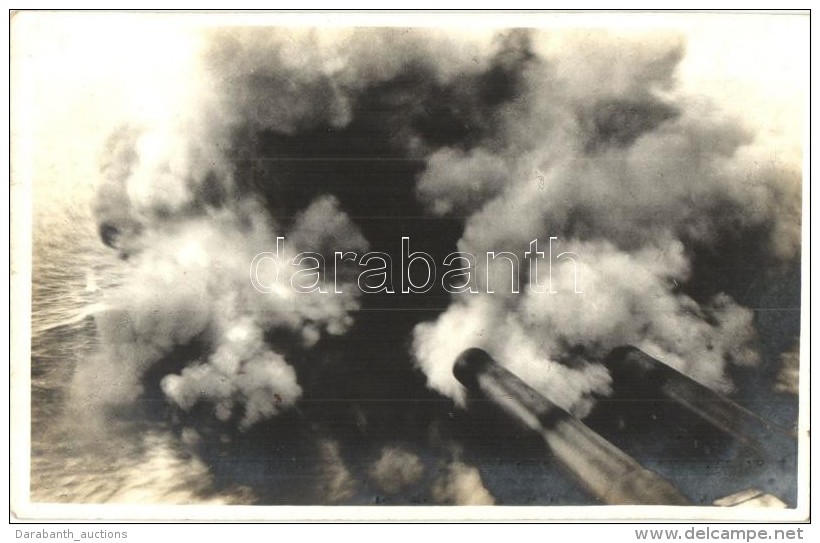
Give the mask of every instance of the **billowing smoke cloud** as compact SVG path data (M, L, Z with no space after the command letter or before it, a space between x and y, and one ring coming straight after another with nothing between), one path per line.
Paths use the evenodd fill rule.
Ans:
M465 391L452 377L452 363L463 348L480 347L559 404L582 416L612 385L600 360L615 345L631 343L719 390L754 399L755 413L787 429L797 419L798 357L799 314L800 156L799 128L804 48L800 17L594 17L612 30L566 31L566 25L591 19L540 14L526 24L560 24L543 32L497 27L521 18L442 18L461 28L208 27L215 19L172 15L33 13L15 17L15 188L33 189L31 367L13 386L31 384L30 474L21 473L33 502L376 504L590 503L533 439L477 408L462 414L453 404ZM703 503L750 485L797 504L794 445L786 443L776 462L752 465L724 438L695 423L670 436L668 421L688 420L686 414L615 409L588 419L589 426ZM357 295L359 266L351 262L336 275L341 293L297 293L287 286L296 269L278 270L283 287L260 293L249 279L254 256L276 250L279 236L286 238L281 263L303 250L321 252L330 271L335 251L385 251L392 256L396 293ZM518 256L521 294L509 294L509 264L500 258L490 272L494 294L450 294L441 286L443 256L460 249L477 255L476 288L486 293L485 251L508 251ZM400 237L436 261L438 279L427 294L400 294ZM680 25L692 40L630 33L633 24ZM524 253L534 238L545 255L532 277ZM260 271L263 284L274 278L269 259ZM725 477L713 477L715 463L726 460ZM556 294L529 292L535 280ZM758 359L771 367L737 369ZM775 275L777 262L787 262L787 275ZM27 450L12 458L25 467Z
M123 258L121 285L106 294L107 311L97 317L102 352L77 370L83 398L96 395L108 402L134 401L153 379L166 398L184 412L204 406L217 418L245 429L294 405L307 385L299 380L300 357L328 337L348 333L361 302L354 276L340 274L342 294L297 294L286 288L261 294L247 278L254 255L276 249L278 235L287 239L282 262L302 251L320 251L330 263L334 251L366 251L371 243L346 211L353 204L324 186L297 187L308 197L289 201L293 188L281 182L289 166L256 155L298 135L307 146L321 144L318 134L361 123L370 140L349 142L359 152L382 135L421 166L415 194L431 216L464 219L458 250L478 255L475 277L480 294L457 294L437 320L420 324L414 329L412 353L432 388L461 402L465 391L452 377L452 363L463 348L480 347L557 403L582 415L590 409L594 393L607 393L611 378L598 361L616 346L629 342L723 392L731 390L726 364L755 364L753 314L725 293L698 291L704 253L721 262L721 250L739 240L753 239L757 258L794 259L800 243L800 172L771 160L742 122L676 90L675 72L686 51L681 39L515 31L467 33L396 29L240 29L209 32L193 76L187 72L172 106L159 114L136 115L112 135L101 165L103 177L95 208L100 237ZM388 492L420 478L423 465L389 448L369 474ZM472 469L456 462L438 488L441 500L488 502ZM489 277L496 292L487 294L486 252L509 251L519 256L520 295L500 287L510 280L502 261L494 264ZM532 276L523 254L535 239L547 254L550 237L557 237L556 251L574 254L549 265L547 255ZM342 500L353 492L341 470L328 493ZM556 294L531 292L528 284L551 285ZM332 461L339 453L328 443L322 451ZM342 180L353 187L366 182L353 178Z
M592 406L592 393L608 393L609 377L596 362L618 344L632 343L721 392L731 391L726 364L755 364L753 312L738 305L726 292L698 292L699 255L709 254L728 270L732 260L719 253L741 239L756 240L747 257L785 262L796 257L800 242L800 173L772 159L771 148L764 154L742 122L706 103L675 92L675 68L686 53L681 39L655 36L553 35L533 34L525 45L531 59L522 66L522 93L497 111L498 131L474 145L442 148L431 154L418 185L418 195L435 214L466 217L459 250L477 255L479 294L456 294L449 309L434 322L417 325L414 351L431 387L462 402L464 389L452 378L452 363L462 349L478 346L562 406L583 415ZM494 264L489 276L496 293L487 294L486 252L513 251L520 258L521 294L511 294L509 264ZM523 256L532 240L540 240L538 249L546 254L533 274ZM532 292L528 284L544 285L546 292ZM556 237L552 256L548 252L549 237ZM556 254L566 251L572 258L556 259Z
M317 126L343 127L351 122L355 101L364 90L419 70L428 78L427 86L451 82L485 70L493 52L493 34L488 32L455 34L438 30L382 29L354 29L243 28L218 34L207 56L206 65L219 72L218 84L221 88L222 111L228 111L242 123L250 123L257 129L272 128L281 133L290 134ZM394 111L397 117L415 112L409 111ZM407 96L419 89L406 88Z
M266 294L256 290L248 279L249 264L257 253L276 249L275 230L253 201L246 201L234 208L210 211L206 216L155 223L143 231L139 240L144 249L129 256L123 283L107 300L110 309L97 318L104 349L98 364L83 366L80 378L87 374L96 390L114 400L133 400L140 391L140 377L175 349L199 341L206 353L176 374L169 371L160 384L168 397L186 411L202 400L213 404L218 419L229 420L240 404L244 409L240 423L244 428L291 405L302 393L292 366L265 340L265 333L274 330L289 331L304 348L312 347L323 334L339 335L351 325L350 310L356 307L355 290L347 287L347 294L329 297L320 293L298 294L287 287ZM294 239L320 245L325 237L344 237L346 246L358 251L367 245L354 226L349 223L332 198L319 198L297 221L290 233ZM332 233L316 230L313 217L317 209L334 229ZM294 254L285 252L283 262Z
M294 221L280 193L275 166L262 180L252 174L256 141L261 133L289 135L319 126L342 127L349 123L357 95L413 69L436 86L487 67L490 35L474 37L457 44L440 32L425 32L294 29L245 29L208 32L198 61L176 88L176 99L160 112L131 119L111 136L102 161L103 180L94 206L101 238L124 259L122 284L106 298L107 311L98 318L102 347L100 355L79 369L77 377L83 396L118 402L134 400L143 390L147 373L156 377L165 396L184 411L208 403L219 421L235 420L244 429L293 405L303 392L290 356L300 356L290 342L309 350L325 335L342 335L352 325L351 311L358 308L354 278L341 274L339 287L345 294L295 294L286 288L260 294L248 279L248 267L257 253L276 250L277 235L288 239L280 262L287 262L299 251L319 251L332 263L332 251L366 251L368 243L334 196L316 191ZM413 148L413 131L396 121L396 140ZM411 108L415 102L411 90L394 92ZM280 222L273 216L276 211L286 214ZM406 113L396 110L395 121ZM282 331L289 339L281 346Z

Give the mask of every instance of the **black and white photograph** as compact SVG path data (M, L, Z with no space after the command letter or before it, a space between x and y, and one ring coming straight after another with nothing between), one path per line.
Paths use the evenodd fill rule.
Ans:
M256 518L474 518L644 518L799 519L808 518L808 186L809 18L808 12L677 12L337 13L22 11L11 15L11 514L34 519L43 508L61 518L131 518L128 507L149 505L168 518L186 518L178 506L206 506L210 518L230 518L237 510Z

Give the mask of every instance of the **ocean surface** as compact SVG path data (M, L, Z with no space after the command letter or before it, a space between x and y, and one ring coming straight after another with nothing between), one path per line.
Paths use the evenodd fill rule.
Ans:
M211 490L210 476L205 464L186 451L164 421L129 420L125 417L107 417L84 407L84 399L74 395L72 384L75 368L99 348L93 315L105 310L105 293L116 286L123 268L115 253L100 242L91 217L82 211L66 210L62 216L39 217L35 220L32 259L31 416L31 502L104 503L240 503L249 499L239 493L219 493Z

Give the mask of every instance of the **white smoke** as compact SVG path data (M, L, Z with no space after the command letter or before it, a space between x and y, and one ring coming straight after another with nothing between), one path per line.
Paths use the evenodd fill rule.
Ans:
M282 263L302 251L365 251L368 244L332 196L318 196L287 230L272 219L250 180L244 177L235 158L250 149L261 131L290 134L322 124L341 128L351 121L352 101L365 88L394 78L411 65L440 82L465 72L478 73L486 66L492 34L482 34L457 44L440 31L406 33L399 30L248 29L205 31L196 57L176 86L172 103L150 114L140 110L110 137L102 162L103 180L94 206L102 238L126 259L123 284L105 300L110 310L97 319L103 348L99 356L78 370L79 388L85 396L99 396L108 401L133 401L141 391L141 379L180 348L193 344L204 345L205 354L180 368L160 370L162 391L179 407L188 411L201 402L210 403L219 420L237 419L244 429L293 405L302 393L292 361L265 336L270 331L285 330L301 339L303 348L310 348L325 335L342 335L352 324L351 312L359 307L351 277L342 277L339 287L345 294L295 294L286 288L265 295L256 291L248 280L248 267L256 254L275 250L277 235L286 237L288 245ZM263 189L271 193L277 182L275 170Z
M457 145L436 148L416 135L397 111L385 118L411 153L427 157L417 184L418 195L434 214L466 217L459 250L481 255L489 251L524 252L531 240L559 236L560 250L577 254L577 271L567 261L552 267L557 294L530 293L526 280L545 282L546 265L530 278L522 265L522 294L459 295L439 320L416 327L413 352L433 388L461 401L463 392L450 371L456 355L466 347L480 346L563 406L583 414L591 406L590 394L608 391L609 376L596 362L614 346L631 342L716 389L729 391L726 363L754 364L752 313L722 294L696 301L684 288L693 278L693 252L747 234L760 236L760 252L787 262L798 251L800 219L799 170L772 158L739 119L724 114L706 100L678 92L676 69L686 51L680 37L593 33L510 33L501 40L488 31L451 38L439 31L278 29L240 29L209 32L200 62L164 114L137 118L115 133L106 154L96 210L103 238L127 257L128 272L120 289L106 300L111 310L99 320L105 353L78 373L95 393L119 399L135 398L143 375L176 349L197 342L205 344L205 355L161 379L164 393L183 410L208 401L221 420L239 415L244 428L293 404L302 392L290 360L265 337L271 330L288 330L309 349L325 334L341 334L350 327L356 288L342 289L347 295L299 295L298 303L284 291L262 296L247 283L246 268L255 253L273 250L277 235L285 235L298 250L363 250L368 244L332 197L319 197L289 229L275 223L233 161L261 130L290 135L319 126L345 127L351 121L359 94L414 70L434 85L446 85L467 111L481 103L458 83L501 66L516 78L516 91L476 121L488 133ZM399 103L411 114L422 105L409 86ZM479 257L476 278L485 293L485 265ZM575 295L575 271L583 289ZM504 275L495 269L494 284Z
M747 235L756 238L760 257L787 262L796 257L800 243L800 173L789 153L779 155L760 132L677 80L687 51L680 37L552 31L546 33L500 30L234 28L202 31L154 24L77 24L71 19L53 40L62 47L67 37L87 33L83 48L56 57L30 89L50 96L37 111L39 130L49 138L41 153L59 156L63 163L45 169L37 190L38 213L50 213L42 203L89 181L85 169L77 165L104 128L117 126L102 152L101 179L94 208L101 237L119 253L117 286L99 288L98 355L78 363L73 390L77 399L66 418L90 449L108 440L117 457L119 442L93 432L115 424L106 410L93 414L97 402L132 406L150 385L180 411L203 410L244 430L295 405L310 384L299 380L302 359L329 337L348 333L361 302L354 276L340 275L340 294L297 294L286 288L260 293L247 278L254 255L275 249L279 235L288 239L282 262L301 250L366 252L369 243L345 211L347 204L315 186L296 217L273 217L281 165L271 160L262 179L250 179L243 168L266 135L303 136L318 128L344 129L362 113L362 96L378 95L380 109L364 120L380 123L373 134L390 134L409 158L425 160L416 193L432 215L464 218L464 230L457 248L482 256L487 251L513 251L520 257L532 240L559 236L559 250L577 254L577 270L566 260L530 279L522 257L521 295L504 292L504 266L491 273L495 294L456 295L439 319L416 326L411 351L432 388L461 402L464 390L452 376L452 361L467 347L481 347L560 405L582 415L592 407L592 394L607 392L611 377L597 361L617 345L631 343L718 390L731 391L727 365L755 363L753 313L721 292L702 299L686 289L697 279L696 248L720 248ZM366 473L385 493L401 492L425 481L425 466L416 453L388 446ZM452 456L432 487L432 497L440 503L493 503L477 470ZM342 502L356 495L357 483L334 440L319 438L321 494L328 502ZM151 467L192 472L205 487L207 464L151 439L143 448L161 448ZM428 135L414 123L442 113L452 114L457 136ZM797 355L786 355L778 390L795 391ZM554 282L558 294L529 293L526 281ZM191 501L204 491L195 485L168 500ZM108 97L108 88L134 87L129 99ZM192 449L201 445L195 432L185 429L181 441ZM145 499L122 484L118 500ZM484 261L479 257L476 278L486 292ZM372 142L354 141L357 152ZM369 419L356 406L362 427Z
M95 385L82 390L96 390L111 400L132 401L140 391L139 380L142 374L177 348L201 336L210 354L180 372L162 379L162 387L169 398L186 411L200 401L212 402L218 419L229 420L238 404L245 409L240 423L244 428L293 404L302 392L293 369L263 338L267 330L291 330L306 348L313 346L322 334L339 335L353 323L349 311L356 308L355 289L347 283L346 294L332 296L281 289L270 293L259 293L248 279L249 264L257 253L276 249L275 230L253 202L243 202L241 209L243 221L249 219L255 223L239 225L239 209L214 211L207 216L154 226L140 235L142 250L127 259L128 271L121 286L108 297L109 310L97 318L104 349L97 363L80 368L80 378L86 375ZM327 197L318 199L294 225L293 238L319 246L325 237L343 237L347 246L359 251L367 244L338 208L334 199ZM315 230L310 218L318 208L333 229L331 233ZM294 253L283 253L283 263Z
M431 156L418 184L419 195L433 213L467 217L458 250L478 255L478 291L486 293L485 252L514 251L521 259L521 295L498 289L505 275L509 286L509 268L491 273L495 294L460 294L436 321L416 326L414 352L432 388L463 402L465 392L451 374L455 357L467 347L484 347L505 366L564 407L583 415L592 405L591 394L608 392L609 376L596 362L618 345L632 343L713 388L726 393L732 388L725 371L727 363L755 364L753 313L721 292L699 304L682 289L692 278L694 249L718 246L734 236L760 235L760 252L779 262L794 258L800 246L800 168L781 165L765 145L752 145L755 136L738 120L705 101L676 93L675 69L686 52L679 37L552 33L532 35L531 46L536 60L525 65L523 94L502 109L499 134L469 149L442 148ZM531 292L524 253L535 238L544 252L550 237L557 237L558 250L574 252L576 265L564 259L551 266L555 294ZM548 284L546 260L538 269L538 285Z

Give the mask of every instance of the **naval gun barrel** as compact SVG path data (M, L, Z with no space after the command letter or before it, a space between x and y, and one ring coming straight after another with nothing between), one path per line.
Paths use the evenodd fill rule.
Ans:
M773 445L784 438L794 438L793 434L765 420L731 400L719 394L682 373L632 346L623 346L613 350L605 361L616 387L633 396L669 400L691 412L724 433L755 450L771 454Z
M485 351L473 348L465 351L457 358L454 368L454 375L468 390L489 400L509 416L527 428L541 435L556 458L579 482L590 494L606 504L668 505L689 505L690 501L669 482L656 473L643 467L635 460L561 408L530 387L514 374L501 366Z

